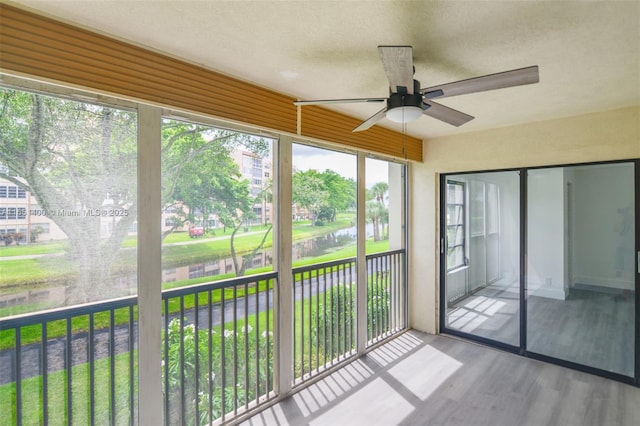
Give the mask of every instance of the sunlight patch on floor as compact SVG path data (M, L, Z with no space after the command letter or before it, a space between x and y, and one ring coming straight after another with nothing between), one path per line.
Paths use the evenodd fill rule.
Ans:
M401 365L397 365L389 369L389 373L405 387L419 398L424 401L440 386L460 368L463 364L450 356L440 351L429 345L428 344L403 360Z
M381 378L377 378L359 390L332 407L330 411L326 412L310 422L309 425L325 425L329 426L344 425L388 425L397 424L410 414L414 408L412 404L408 402L386 382Z
M346 393L350 392L361 383L367 380L373 375L373 371L360 360L356 360L333 373L324 379L296 393L292 398L299 408L302 415L306 417L314 413L323 407L341 397Z
M506 306L505 302L483 296L473 297L462 306L455 308L448 313L448 326L453 329L459 330L464 332L471 333L491 317L496 315L500 310Z

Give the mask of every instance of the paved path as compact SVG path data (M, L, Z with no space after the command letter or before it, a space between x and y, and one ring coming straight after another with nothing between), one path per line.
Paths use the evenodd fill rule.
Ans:
M230 239L230 235L223 235L223 236L207 238L196 238L188 241L169 243L164 243L162 247L171 246L180 246L204 243L209 242ZM26 255L12 256L11 255L5 256L0 256L0 261L5 261L29 259L33 259L47 257L65 256L66 252L53 252L55 253L50 253ZM253 231L251 232L244 232L236 236L239 237L256 234L261 234L266 231ZM123 247L122 250L131 250L137 247Z
M0 257L0 261L8 261L28 259L33 259L47 257L56 257L63 256L66 254L63 252L55 252L57 253L53 253L37 254L31 255L9 256L4 256Z

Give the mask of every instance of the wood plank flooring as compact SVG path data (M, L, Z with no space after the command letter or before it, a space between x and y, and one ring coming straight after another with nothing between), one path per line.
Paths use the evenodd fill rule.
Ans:
M544 425L583 426L588 425L607 426L611 425L640 426L640 388L508 353L451 337L430 335L410 330L314 384L247 420L243 425L329 425L333 426L406 425L446 425L537 426Z
M527 303L527 350L533 352L573 362L632 377L634 373L634 309L633 300L615 293L573 288L565 300L529 295ZM458 302L448 310L448 327L515 346L519 346L519 289L516 284L508 285L491 285Z

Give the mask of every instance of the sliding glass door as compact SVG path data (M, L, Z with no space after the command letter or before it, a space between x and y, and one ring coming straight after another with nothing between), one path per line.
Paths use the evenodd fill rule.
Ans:
M503 172L451 175L446 177L444 194L445 234L443 238L445 282L443 303L446 307L445 324L448 329L515 346L519 346L520 312L519 301L520 297L519 232L520 225L519 202L519 172Z
M512 350L530 356L554 361L625 381L632 381L637 375L636 347L638 269L637 226L637 161L555 167L533 168L514 171L447 174L441 178L442 203L441 208L441 330Z
M635 271L634 163L616 163L529 170L527 178L527 269L526 279L527 301L527 350L533 352L627 376L634 376Z

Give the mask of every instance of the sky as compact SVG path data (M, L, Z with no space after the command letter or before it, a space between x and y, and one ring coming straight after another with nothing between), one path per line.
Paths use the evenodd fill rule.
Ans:
M319 148L298 144L293 144L293 166L299 170L305 171L312 169L322 171L329 169L347 178L351 178L356 180L357 170L357 159L355 155ZM366 186L369 187L378 182L388 182L388 166L386 161L378 160L368 158L366 162Z

